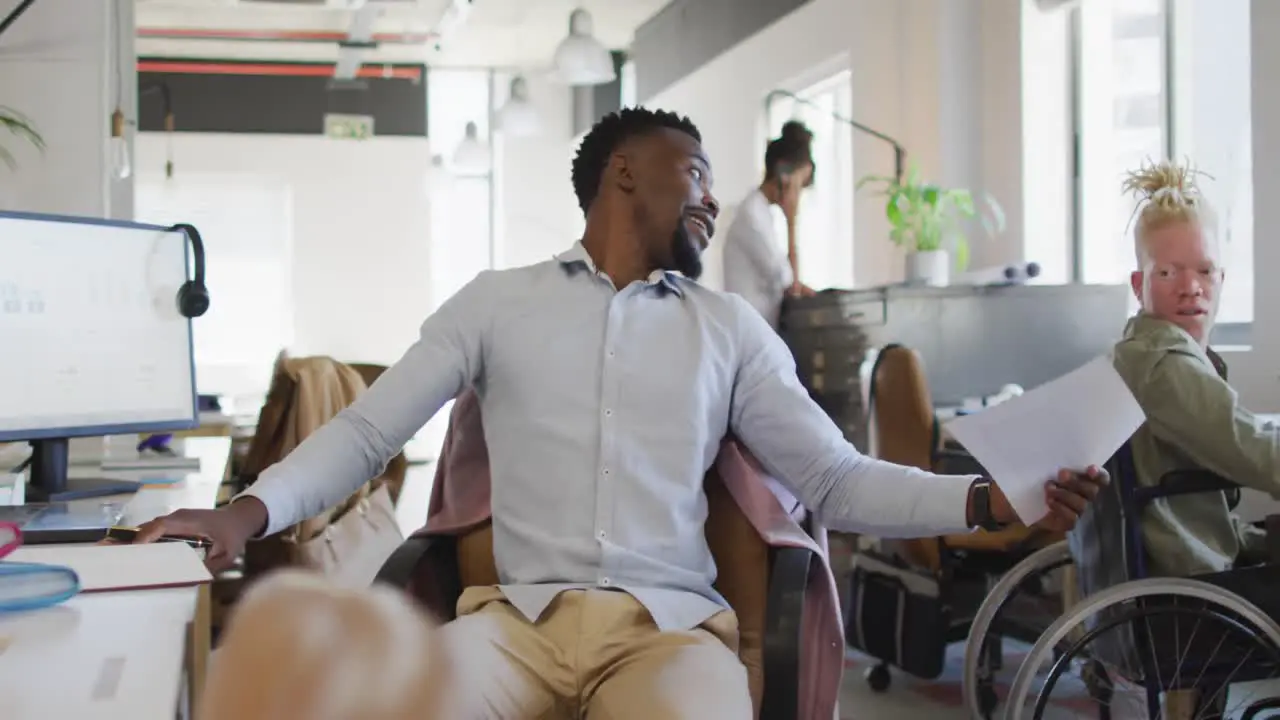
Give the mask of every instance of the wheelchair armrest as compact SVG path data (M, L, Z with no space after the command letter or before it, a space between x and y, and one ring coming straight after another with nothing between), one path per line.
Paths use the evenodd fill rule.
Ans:
M814 553L805 548L774 548L771 557L763 645L764 690L761 707L760 717L781 720L795 719L799 706L799 675L803 642L802 638L805 597L809 583L809 574L815 559Z
M944 448L934 451L932 458L933 471L938 474L955 475L988 475L984 467L969 453L961 448Z
M1140 506L1148 504L1151 500L1182 495L1220 491L1226 493L1229 505L1233 510L1240 500L1240 486L1226 478L1206 470L1175 470L1162 476L1157 486L1148 488L1138 488L1135 498Z
M412 536L403 542L384 563L375 577L374 582L386 584L404 590L434 613L441 622L447 622L455 618L457 601L462 592L460 571L458 566L456 537L437 535Z

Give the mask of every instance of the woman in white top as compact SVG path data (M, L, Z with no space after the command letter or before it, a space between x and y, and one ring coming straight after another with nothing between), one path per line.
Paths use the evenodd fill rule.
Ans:
M765 159L766 168L764 181L745 198L737 209L726 234L724 254L724 281L726 290L741 295L760 312L773 327L777 329L784 294L808 295L814 292L799 281L796 247L796 218L801 191L813 183L814 164L811 150L812 134L801 122L789 121L783 127L780 137L768 143ZM788 238L784 247L777 237L772 212L772 205L779 206L786 220Z

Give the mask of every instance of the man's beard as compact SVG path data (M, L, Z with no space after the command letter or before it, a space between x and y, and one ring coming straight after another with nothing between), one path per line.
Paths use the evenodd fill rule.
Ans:
M695 280L699 278L703 269L700 249L696 240L691 237L685 222L680 222L672 236L671 253L672 265L670 269L679 272L686 277Z

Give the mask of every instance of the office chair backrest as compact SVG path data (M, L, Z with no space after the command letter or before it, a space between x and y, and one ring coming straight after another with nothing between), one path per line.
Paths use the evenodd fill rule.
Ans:
M352 403L366 388L364 381L354 369L329 357L291 358L282 352L277 360L266 402L260 413L257 427L243 466L242 476L251 484L262 471L283 459L305 439ZM246 551L246 572L256 574L293 563L293 546L316 537L380 485L383 479L379 477L364 485L345 501L285 531L278 536L253 543Z
M877 458L930 471L937 443L935 414L922 361L917 352L899 345L888 345L879 351L873 363L868 392L869 422L874 440L872 452Z

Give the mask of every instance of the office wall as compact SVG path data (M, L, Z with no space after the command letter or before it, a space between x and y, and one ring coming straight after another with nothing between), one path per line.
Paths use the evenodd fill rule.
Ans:
M714 165L717 195L726 206L735 205L760 179L765 138L763 99L771 89L799 90L842 69L852 69L853 118L898 139L925 174L947 184L992 193L1005 208L1009 229L1002 237L973 244L973 265L1015 261L1024 257L1024 236L1067 231L1048 214L1024 215L1024 177L1028 172L1021 142L1025 126L1021 68L1022 28L1030 2L985 2L981 0L813 0L653 98L647 105L688 113L703 132ZM881 199L862 193L854 196L855 264L858 285L871 286L901 278L903 257L888 241ZM854 133L854 176L892 173L893 151L879 140ZM707 282L720 283L718 248L709 259ZM1062 16L1049 16L1053 31L1065 39L1066 23ZM1065 148L1066 136L1053 139Z
M290 266L293 339L289 350L300 355L327 354L349 361L392 362L411 344L421 323L431 309L429 209L426 202L430 156L427 140L410 138L379 138L367 141L341 141L322 137L194 134L141 133L136 144L139 182L195 183L240 182L242 178L258 178L266 187L287 188ZM171 139L175 176L165 182L161 173ZM218 253L217 243L210 240L209 254Z
M1280 4L1264 0L1253 0L1251 4L1251 36L1253 157L1254 243L1255 309L1251 352L1228 358L1232 365L1232 379L1251 410L1280 413L1280 377L1277 373L1277 358L1280 354L1280 318L1265 310L1280 305L1280 284L1273 280L1274 269L1280 266L1280 243L1272 242L1273 228L1280 227L1280 204L1273 200L1280 197L1280 173L1275 172L1280 163L1280 85L1274 81L1274 69L1280 66L1280 47L1273 40L1280 31Z
M499 220L497 263L499 267L515 267L543 261L565 249L580 237L579 214L570 179L571 163L576 146L573 137L573 106L571 88L531 74L528 78L530 100L540 114L541 132L535 137L504 137L500 139L501 149L495 156L498 167L497 199Z
M0 142L15 156L16 169L0 165L0 209L128 219L132 209L132 180L110 177L109 119L117 103L130 118L136 114L133 1L125 0L86 2L79 0L46 0L33 4L0 38L0 104L28 116L47 143L43 154L6 133L0 133ZM14 0L0 0L0 17L5 16L19 4Z

